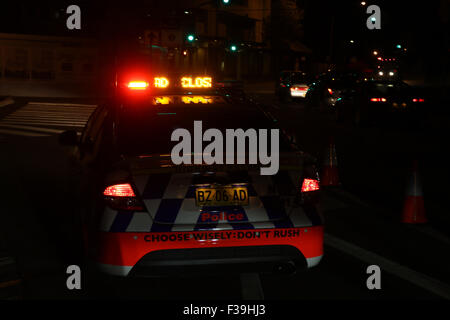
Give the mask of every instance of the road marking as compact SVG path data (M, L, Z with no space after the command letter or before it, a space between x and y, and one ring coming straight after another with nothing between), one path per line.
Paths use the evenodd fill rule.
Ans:
M260 278L258 273L248 273L244 274L240 274L242 300L264 300L264 296L261 283Z
M12 116L14 117L7 117L2 121L9 121L9 120L13 121L36 122L42 121L49 122L65 124L66 123L79 123L83 124L87 121L82 121L79 119L56 119L41 117L27 118Z
M96 105L77 104L65 103L51 103L31 102L23 107L8 115L4 118L0 120L0 133L12 135L27 136L32 137L47 136L64 132L58 127L67 128L76 128L74 129L84 128L90 116L96 107ZM48 133L46 136L35 132ZM21 130L13 130L15 129L23 129Z
M1 124L0 122L0 127L4 127L11 128L30 130L40 132L54 133L58 133L58 134L64 131L65 130L50 129L37 127L27 126L15 125L5 124Z
M4 129L0 129L0 133L4 133L6 134L23 136L40 137L48 136L50 135L44 134L32 133L30 132L20 131Z
M27 104L31 105L35 105L54 106L69 106L82 107L91 108L95 108L98 106L94 104L84 104L66 103L61 103L43 102L30 102Z
M37 125L42 125L51 126L56 127L54 126L61 127L71 127L84 128L84 124L63 124L44 122L41 121L37 122L38 121L31 122L17 121L9 120L7 121L1 121L0 123L13 124L24 125L28 125L32 124Z
M371 265L376 264L383 270L424 289L446 299L450 299L450 286L426 275L403 266L387 259L374 253L352 244L346 241L326 233L324 235L324 240L325 244L339 250Z

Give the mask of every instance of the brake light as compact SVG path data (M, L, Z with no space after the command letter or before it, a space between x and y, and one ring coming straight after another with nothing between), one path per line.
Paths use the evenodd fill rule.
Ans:
M135 194L130 184L126 183L128 184L118 184L110 186L109 186L105 189L103 194L106 196L119 197L135 197Z
M333 95L333 90L330 88L328 88L328 91L330 95Z
M303 182L301 190L301 192L307 192L316 191L320 189L319 181L315 179L304 179Z
M424 102L425 100L421 98L415 98L411 100L414 102Z
M308 87L306 86L293 86L292 88L291 86L291 91L307 91L308 89Z
M116 184L106 187L103 193L106 204L110 207L117 210L143 211L144 207L140 200L136 196L131 185L128 182L123 184Z
M130 90L146 90L148 88L149 84L148 82L142 81L130 81L127 86Z
M370 101L373 102L385 102L387 101L386 98L371 98Z

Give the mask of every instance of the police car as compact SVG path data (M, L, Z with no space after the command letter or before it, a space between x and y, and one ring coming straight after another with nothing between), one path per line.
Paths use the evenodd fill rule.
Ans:
M109 102L98 106L89 119L80 138L72 130L60 134L60 144L74 146L72 161L80 177L77 182L81 206L79 218L86 254L98 267L101 272L115 276L162 276L194 272L294 272L299 268L309 268L318 264L323 254L323 222L318 205L319 182L314 158L301 151L281 132L279 139L279 167L275 175L263 175L260 170L268 165L236 160L234 164L199 162L175 164L172 156L176 141L172 141L174 130L182 128L190 130L197 121L202 121L203 139L207 130L254 129L277 129L276 122L256 104L244 99L222 94L215 87L212 77L205 75L158 75L145 76L134 74L118 80L116 97ZM223 141L224 149L214 152L228 154ZM192 154L185 155L195 157L195 140Z

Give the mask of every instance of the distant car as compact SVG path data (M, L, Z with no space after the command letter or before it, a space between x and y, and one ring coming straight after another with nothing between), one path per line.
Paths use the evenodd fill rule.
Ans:
M426 106L427 100L421 92L401 81L390 81L371 80L360 82L344 91L342 95L335 104L337 122L342 122L359 126L365 126L375 124L385 123L392 120L398 124L401 122L423 126L426 115Z
M357 80L361 78L362 76L358 74L348 74L326 73L321 75L314 81L310 85L306 95L307 106L321 109L322 110L329 110L333 112L336 101L341 96L341 92L354 84Z
M301 100L305 98L307 92L311 81L311 77L304 72L298 71L282 71L279 77L275 88L276 94L281 102L289 102L295 99Z
M399 69L398 63L397 63L395 58L386 58L382 60L381 60L377 66L377 70L375 72L373 76L373 78L377 80L392 81L396 81L400 80Z

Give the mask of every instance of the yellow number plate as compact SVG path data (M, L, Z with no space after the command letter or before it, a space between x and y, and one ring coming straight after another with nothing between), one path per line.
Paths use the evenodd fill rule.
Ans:
M197 188L195 193L196 205L199 206L222 206L237 205L244 206L249 204L248 191L246 187L217 187L215 188Z

